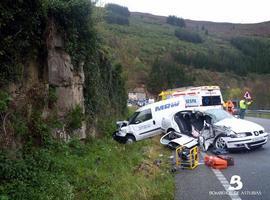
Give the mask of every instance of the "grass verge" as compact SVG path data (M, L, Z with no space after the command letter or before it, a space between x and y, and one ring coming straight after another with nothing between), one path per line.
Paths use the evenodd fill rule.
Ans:
M172 153L160 145L158 137L128 145L119 144L107 136L105 138L89 141L85 145L75 140L67 144L55 144L48 149L37 149L27 156L17 157L9 157L2 152L0 155L0 199L99 199L174 199L174 181L173 176L170 172L170 167L169 157Z

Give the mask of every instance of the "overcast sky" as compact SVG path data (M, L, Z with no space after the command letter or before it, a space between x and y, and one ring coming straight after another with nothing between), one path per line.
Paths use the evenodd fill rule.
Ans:
M166 16L171 15L175 15L186 19L222 22L245 23L254 23L266 21L270 21L270 0L162 0L99 0L99 4L104 5L109 2L119 4L128 7L130 11L134 11L143 12Z

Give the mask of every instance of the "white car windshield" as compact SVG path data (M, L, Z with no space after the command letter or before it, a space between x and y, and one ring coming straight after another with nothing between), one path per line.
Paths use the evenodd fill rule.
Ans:
M221 109L209 109L211 110L206 110L205 113L206 114L210 116L213 120L213 123L215 123L227 118L233 118L233 116L227 112Z
M140 112L137 112L133 113L131 117L128 119L129 123L130 124L134 122L136 117L137 117Z

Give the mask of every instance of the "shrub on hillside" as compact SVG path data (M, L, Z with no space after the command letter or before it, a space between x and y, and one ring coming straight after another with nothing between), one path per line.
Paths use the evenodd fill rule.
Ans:
M246 75L247 73L247 66L250 61L250 60L232 51L224 50L219 50L213 51L210 50L202 52L190 51L187 52L183 51L178 51L172 52L172 56L173 56L176 62L187 65L191 65L197 68L201 68L208 69L221 72L230 71L232 71L240 75Z
M71 130L75 130L81 128L82 124L82 123L84 120L84 116L82 108L78 105L77 105L71 110L70 110L66 117L67 122L67 126L68 130L73 131Z
M105 20L108 22L106 23L114 24L125 25L129 25L129 19L130 13L127 7L122 6L115 4L107 4L105 7L107 11L107 15L106 13Z
M236 37L231 39L231 44L241 51L244 55L251 59L247 66L249 71L251 72L260 73L269 73L270 71L270 58L269 54L270 50L270 41L257 38L240 37Z
M198 33L189 31L181 28L179 28L175 30L175 35L178 39L183 40L188 42L197 43L202 43L203 41L201 37Z
M169 15L171 16L168 16L166 22L167 20L167 23L172 25L181 27L185 27L185 22L183 18L180 18L173 15Z
M129 17L130 15L130 13L127 7L122 6L115 4L109 3L108 5L107 3L105 7L107 11L110 11L114 13L122 16Z
M113 116L116 114L123 114L126 110L126 103L127 97L125 87L125 81L122 76L122 67L118 65L112 65L107 55L103 52L99 51L96 56L97 59L90 64L85 67L85 89L86 93L85 97L86 113L94 118L98 115L99 116Z
M105 15L105 21L106 19L107 23L112 24L127 25L129 25L129 19L125 17L123 17L119 15L112 13L107 13L106 17Z
M189 75L185 73L181 65L177 64L174 62L170 60L166 59L160 59L162 60L157 59L152 66L152 68L149 77L148 84L148 88L151 92L156 94L165 89L174 88L180 87L188 85L192 85L193 79Z

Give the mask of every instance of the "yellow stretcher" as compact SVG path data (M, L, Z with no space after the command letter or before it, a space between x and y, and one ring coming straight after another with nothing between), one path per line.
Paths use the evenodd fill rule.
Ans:
M177 148L175 153L176 165L178 168L179 166L183 169L191 169L191 170L197 167L199 163L199 150L198 146L192 147L194 148L189 149L183 146L181 146Z

